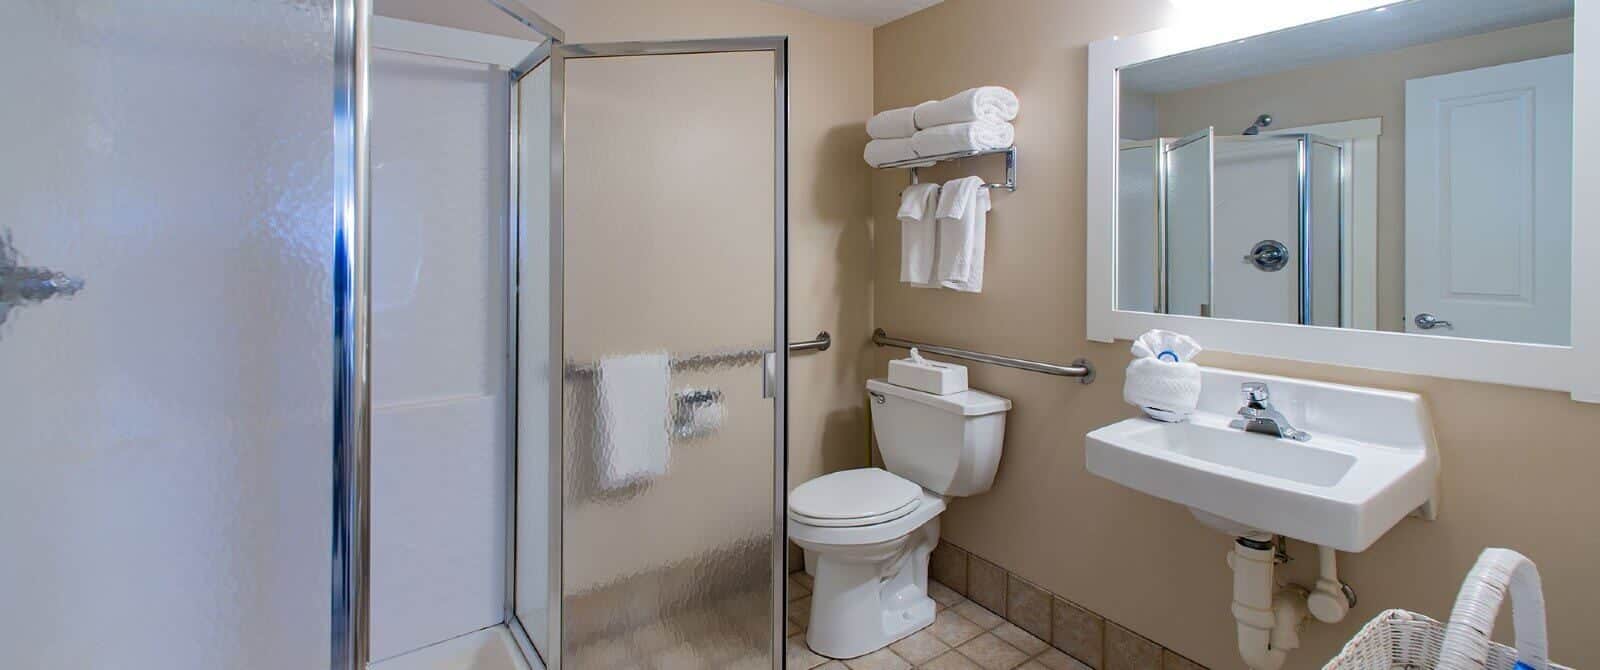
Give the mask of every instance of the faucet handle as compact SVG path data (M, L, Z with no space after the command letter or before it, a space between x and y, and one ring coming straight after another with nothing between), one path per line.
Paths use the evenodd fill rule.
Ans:
M1245 402L1250 403L1262 403L1270 400L1271 396L1270 391L1266 383L1262 382L1246 382L1241 385L1241 394Z

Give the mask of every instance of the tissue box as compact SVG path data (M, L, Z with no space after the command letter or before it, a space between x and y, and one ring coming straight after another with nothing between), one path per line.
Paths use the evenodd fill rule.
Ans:
M947 395L968 390L967 368L961 365L914 359L901 359L889 361L888 383L939 395Z

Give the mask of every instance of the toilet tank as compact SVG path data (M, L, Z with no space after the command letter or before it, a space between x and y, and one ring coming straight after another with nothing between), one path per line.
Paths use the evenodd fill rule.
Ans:
M935 493L951 496L968 496L986 492L992 485L1001 453L1006 412L1011 408L1011 401L975 389L943 396L892 385L881 379L867 381L873 430L887 470L914 482Z

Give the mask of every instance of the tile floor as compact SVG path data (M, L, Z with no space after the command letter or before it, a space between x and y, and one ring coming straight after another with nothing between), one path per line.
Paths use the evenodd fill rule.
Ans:
M978 604L935 582L930 582L930 595L939 605L933 625L884 649L858 658L841 661L822 657L807 649L804 634L810 612L810 577L802 572L792 574L789 579L786 668L790 670L908 670L913 668L931 670L1090 670L1086 666Z

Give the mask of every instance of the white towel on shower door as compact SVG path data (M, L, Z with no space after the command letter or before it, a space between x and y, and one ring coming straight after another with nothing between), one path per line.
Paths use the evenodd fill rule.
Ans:
M666 474L669 462L669 405L670 359L667 353L649 353L602 358L598 368L598 387L600 395L596 428L601 446L600 483L603 489L613 489L658 478Z
M939 185L932 183L921 183L908 186L902 193L902 202L896 217L901 221L901 247L902 251L900 281L914 286L929 288L938 287L935 276L938 247L937 223L934 215L938 200Z
M981 178L972 176L946 182L941 191L936 213L938 228L939 259L936 279L940 286L964 292L981 292L983 282L987 213L991 207L990 193Z

